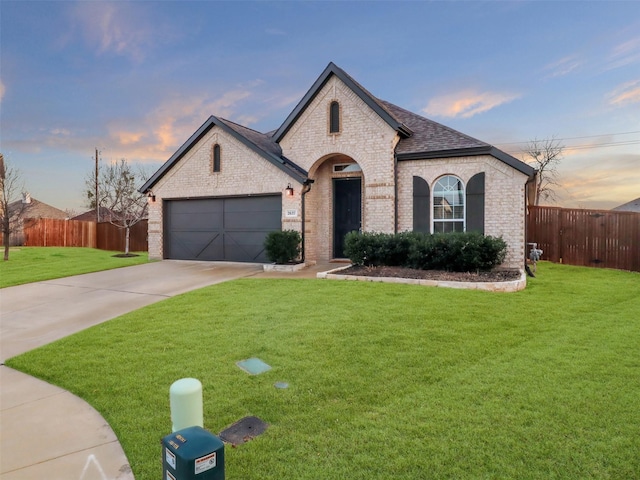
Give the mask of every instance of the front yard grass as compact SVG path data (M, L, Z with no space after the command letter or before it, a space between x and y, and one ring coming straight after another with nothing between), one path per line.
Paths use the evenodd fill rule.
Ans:
M9 261L0 261L0 288L88 273L144 263L148 262L148 252L133 252L139 256L125 257L115 257L119 252L80 247L11 247L9 253Z
M640 479L640 274L541 263L524 291L506 294L367 282L243 279L209 287L166 300L10 360L8 365L65 388L87 400L106 418L122 443L137 480L161 478L161 438L171 432L168 388L177 378L196 377L203 383L205 428L216 434L244 416L255 414L270 425L266 432L246 444L225 449L227 479L421 479L425 478L612 479ZM272 366L272 370L252 377L234 363L255 356ZM287 390L273 388L278 381L289 383Z

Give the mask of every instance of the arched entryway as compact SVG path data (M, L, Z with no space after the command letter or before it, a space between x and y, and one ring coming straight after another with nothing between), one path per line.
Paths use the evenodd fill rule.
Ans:
M306 194L305 203L305 257L309 260L324 261L344 257L344 236L351 231L362 229L364 212L363 208L364 186L363 173L360 166L352 157L337 153L320 158L309 171L309 177L314 180L311 190Z

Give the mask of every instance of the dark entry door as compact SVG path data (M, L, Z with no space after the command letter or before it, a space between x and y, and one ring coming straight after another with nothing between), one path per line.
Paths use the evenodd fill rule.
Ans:
M346 234L352 231L360 231L362 219L361 194L361 178L349 178L347 179L334 179L334 237L333 254L334 258L341 258L345 257L344 250L344 238Z

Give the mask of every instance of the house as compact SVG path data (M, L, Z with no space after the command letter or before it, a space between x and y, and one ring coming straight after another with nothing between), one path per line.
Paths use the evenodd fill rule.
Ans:
M640 197L634 200L618 206L612 209L612 210L617 211L640 212Z
M24 219L40 219L44 218L53 219L64 219L68 218L67 213L57 208L42 202L32 197L29 193L25 192L20 200L14 201L8 205L8 209L11 226L12 224L9 244L10 246L23 245L24 241Z
M70 220L83 221L97 221L96 214L96 208L90 210L76 216ZM98 212L99 210L100 215L99 222L109 222L114 216L114 212L108 208L100 206Z
M302 233L304 258L309 263L344 257L343 246L344 234L354 230L389 233L414 230L424 232L479 231L486 235L501 236L509 246L504 267L521 268L525 258L526 185L534 185L535 169L488 144L373 96L341 68L330 63L278 129L264 134L222 118L211 116L139 190L149 196L149 257L154 258L266 262L262 241L269 231L294 229Z

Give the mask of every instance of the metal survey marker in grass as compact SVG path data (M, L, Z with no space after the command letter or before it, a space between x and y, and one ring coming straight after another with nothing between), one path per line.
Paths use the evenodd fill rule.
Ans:
M257 375L265 372L273 368L261 360L257 358L248 358L250 359L243 360L236 363L237 366L248 373L252 375Z
M249 416L243 418L221 432L219 436L224 442L234 445L239 445L251 440L264 432L269 425L256 416Z

